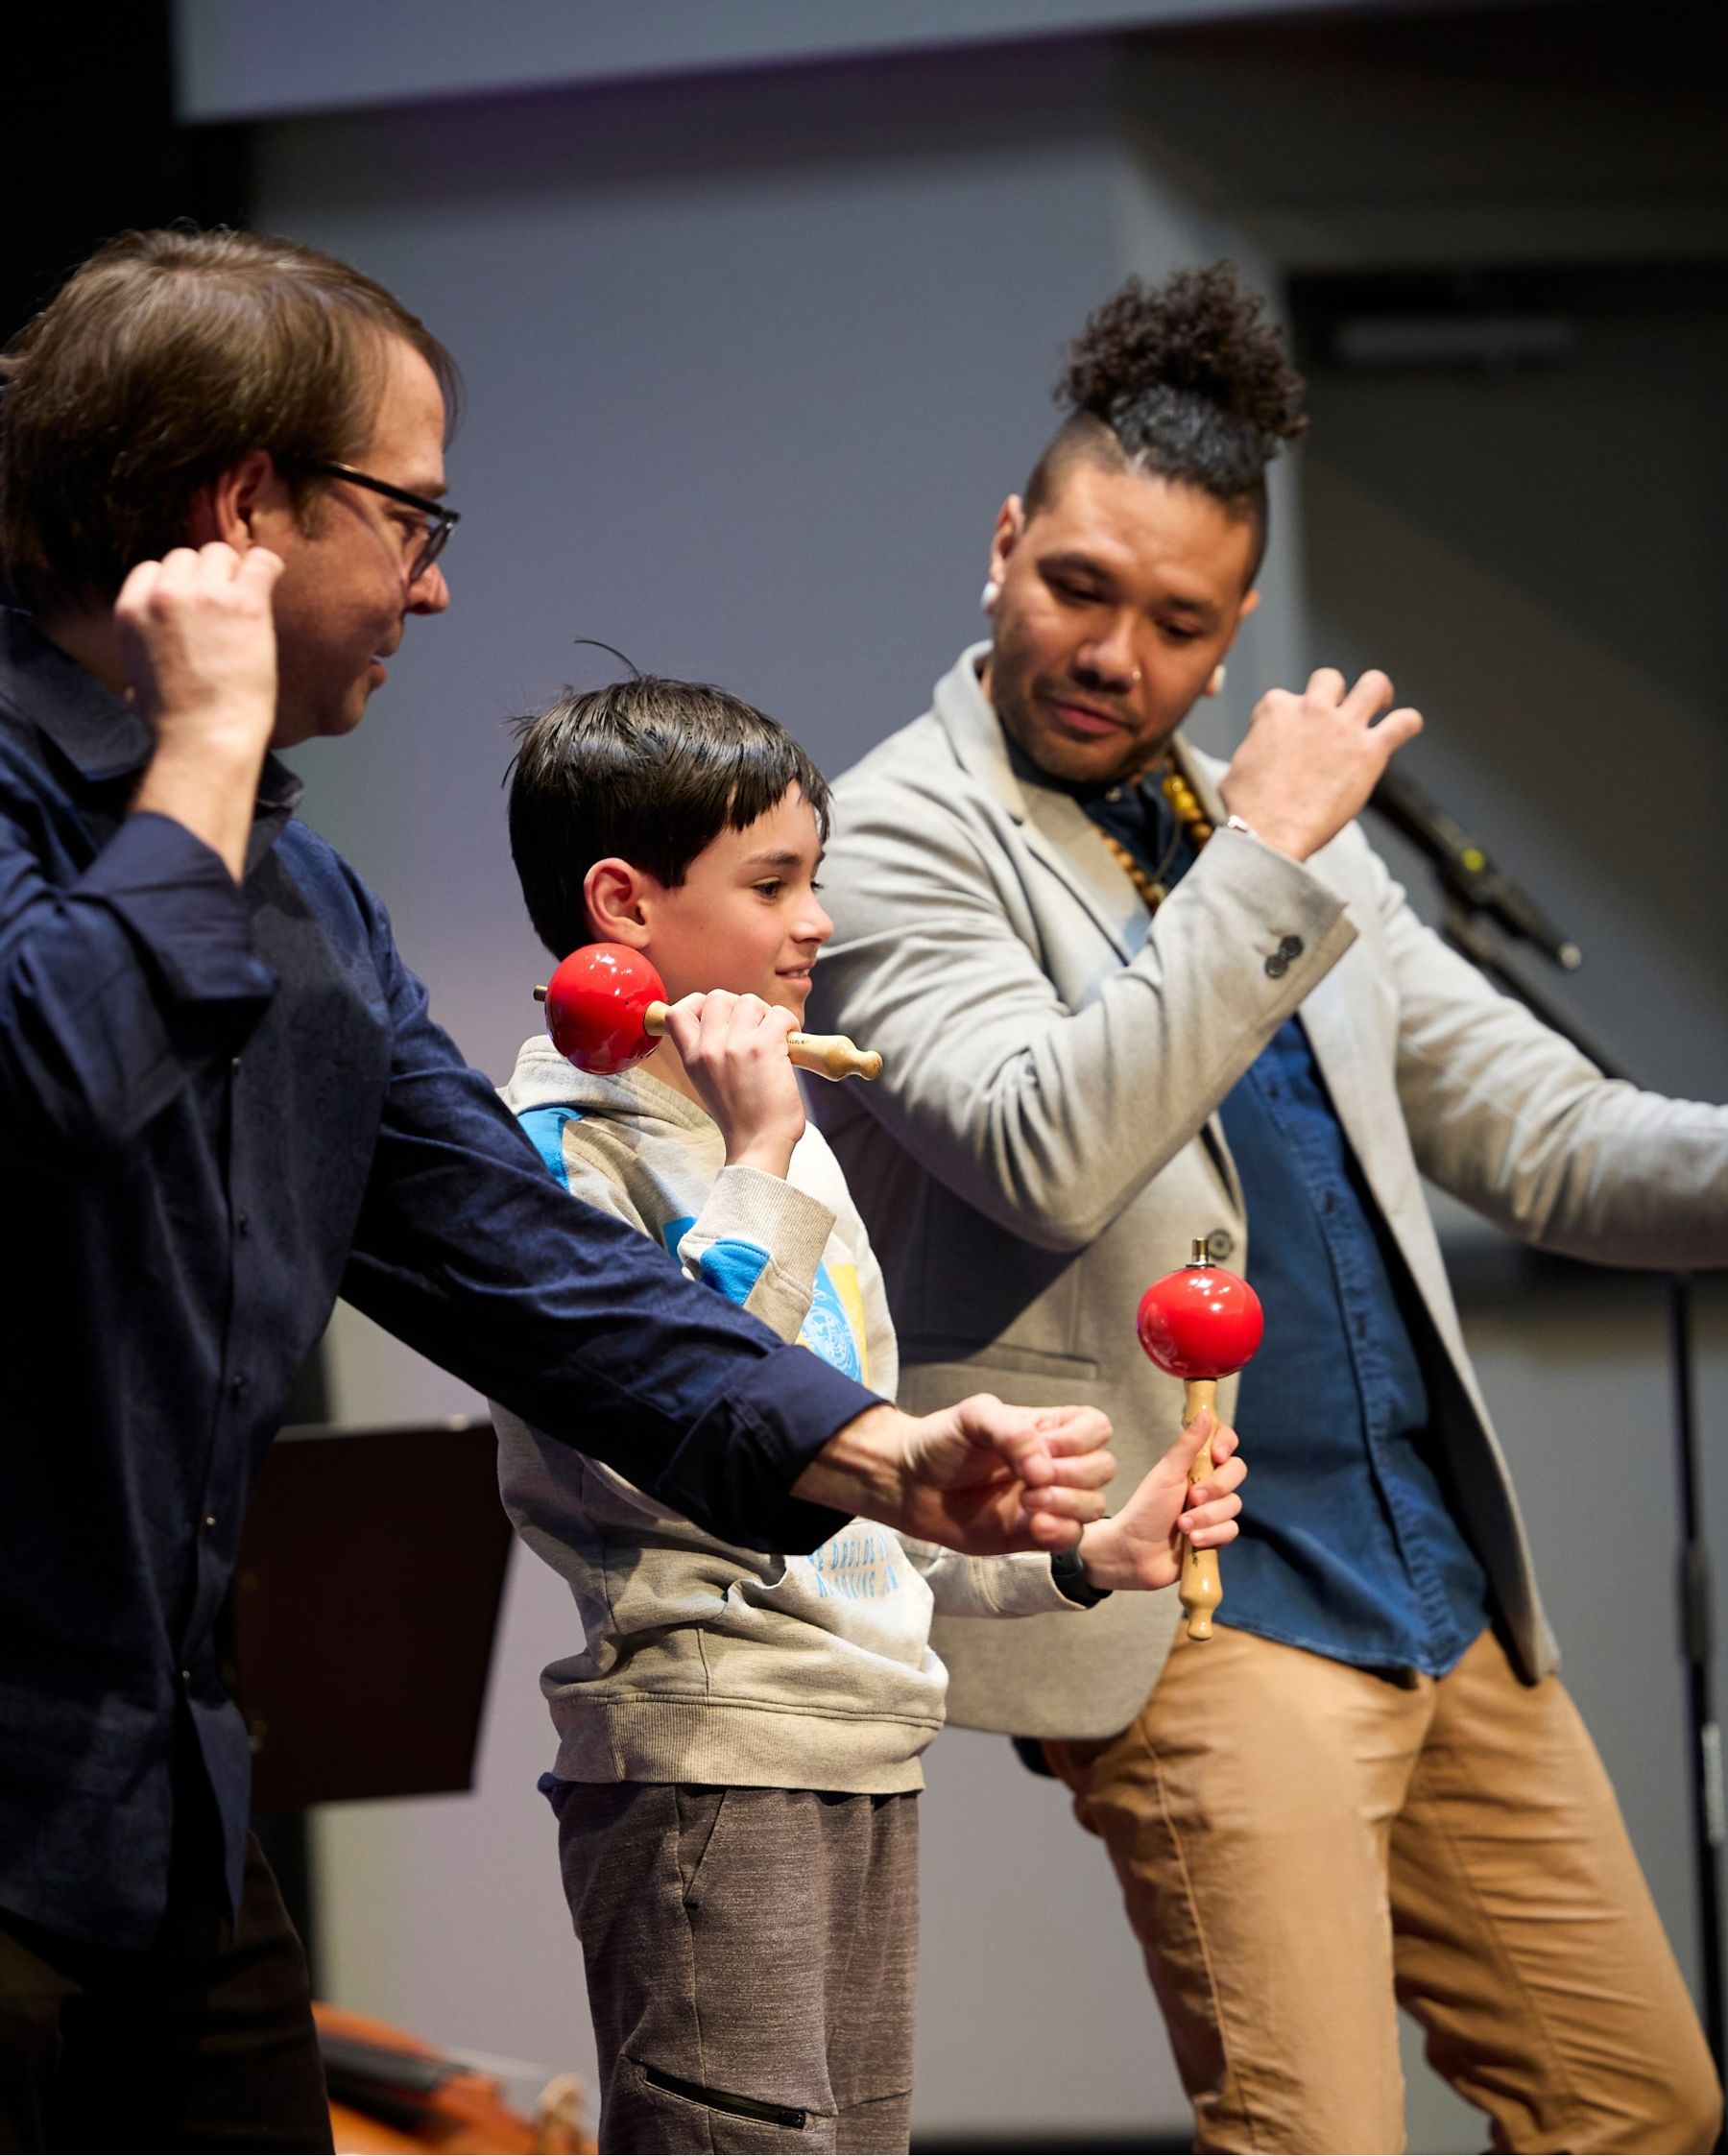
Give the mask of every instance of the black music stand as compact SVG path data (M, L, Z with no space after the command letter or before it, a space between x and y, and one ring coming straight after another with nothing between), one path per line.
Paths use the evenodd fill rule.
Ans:
M316 1804L469 1790L511 1541L496 1487L495 1436L487 1421L455 1419L433 1424L355 1429L306 1427L285 1429L268 1455L243 1532L231 1591L232 1687L248 1724L253 1751L253 1809L291 1909L310 1949L303 1833L298 1814Z

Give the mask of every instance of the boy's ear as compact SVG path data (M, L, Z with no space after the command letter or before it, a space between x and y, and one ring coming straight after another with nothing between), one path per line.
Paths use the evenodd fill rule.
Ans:
M585 875L583 890L590 926L596 941L617 943L638 949L645 948L652 937L644 902L656 881L622 857L607 857L594 863Z

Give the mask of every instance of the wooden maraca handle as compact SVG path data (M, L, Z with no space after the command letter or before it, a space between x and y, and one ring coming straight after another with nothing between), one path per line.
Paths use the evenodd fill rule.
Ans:
M884 1064L880 1052L860 1050L847 1036L827 1036L793 1033L787 1040L789 1060L796 1066L835 1081L854 1076L870 1081L879 1076ZM659 1000L648 1003L643 1013L643 1030L651 1036L664 1036L667 1005ZM541 983L532 991L535 1001L545 1003L548 989Z
M1198 1642L1212 1637L1212 1615L1223 1598L1217 1552L1212 1548L1196 1548L1185 1540L1178 1594L1186 1616L1188 1638ZM1184 1426L1189 1425L1202 1408L1212 1408L1215 1419L1216 1379L1192 1379L1185 1381ZM1213 1466L1210 1442L1202 1447L1189 1473L1190 1486L1210 1473Z
M862 1051L846 1036L794 1033L787 1037L787 1051L792 1064L836 1082L853 1076L868 1080L879 1077L884 1062L878 1051ZM646 1032L659 1036L664 1034L667 1006L662 1002L649 1002L642 1015Z

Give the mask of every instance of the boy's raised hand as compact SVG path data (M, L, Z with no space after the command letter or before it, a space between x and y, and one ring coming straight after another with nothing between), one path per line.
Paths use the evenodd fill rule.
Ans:
M686 995L666 1010L666 1030L704 1106L724 1134L727 1165L750 1165L781 1179L787 1175L793 1151L806 1125L803 1097L785 1043L799 1024L793 1013L755 996L717 990Z
M1181 1574L1183 1542L1216 1548L1236 1538L1241 1500L1236 1494L1247 1471L1237 1452L1237 1435L1230 1426L1218 1425L1211 1409L1203 1408L1148 1473L1118 1513L1085 1527L1078 1550L1088 1581L1098 1588L1157 1590L1174 1585ZM1214 1470L1190 1488L1188 1475L1210 1435Z

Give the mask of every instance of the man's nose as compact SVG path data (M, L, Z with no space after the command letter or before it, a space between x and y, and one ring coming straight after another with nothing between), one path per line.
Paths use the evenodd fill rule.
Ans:
M1076 656L1079 666L1099 682L1125 688L1132 683L1136 670L1133 644L1133 626L1131 617L1125 611L1115 616L1108 628L1082 645Z
M440 614L450 605L450 592L442 565L435 562L427 566L409 586L407 597L407 611L422 614Z

